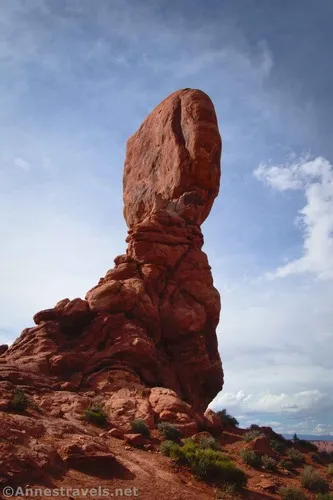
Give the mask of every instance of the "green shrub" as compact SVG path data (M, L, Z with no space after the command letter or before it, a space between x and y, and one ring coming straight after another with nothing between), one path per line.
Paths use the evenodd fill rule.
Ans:
M231 462L221 452L210 448L202 449L192 439L185 439L183 447L173 442L165 442L162 452L177 461L177 463L188 466L197 477L209 481L214 480L223 483L232 483L238 488L246 485L247 481L247 477L245 473Z
M205 449L201 449L198 444L197 444L191 439L186 439L183 446L178 448L180 449L176 452L176 456L173 457L180 463L186 464L186 463L199 456L202 458L203 457L211 462L220 461L228 461L227 457L220 452L221 451L214 450L210 448Z
M318 493L316 496L316 500L333 500L333 493Z
M199 446L201 449L208 449L219 450L220 448L220 446L218 442L215 438L206 436L202 436L200 439Z
M240 497L237 493L237 486L234 484L225 484L220 487L220 488L215 490L214 495L214 500L235 500L240 498Z
M162 442L160 446L160 450L163 455L170 457L170 456L175 454L177 452L175 451L178 446L179 449L179 445L174 442L175 441L170 440L166 440Z
M200 478L206 480L217 480L223 482L231 482L239 487L246 486L247 478L244 472L236 467L233 463L223 460L213 460L210 456L203 453L200 453L191 459L190 466L193 472ZM200 450L204 452L208 450Z
M320 455L319 453L311 453L311 455L310 456L313 461L318 464L323 464L323 459Z
M12 398L10 402L10 407L16 411L21 412L25 411L29 406L30 402L29 399L22 389L15 389Z
M257 454L252 450L248 449L243 449L240 451L240 455L244 463L253 467L260 467L261 465L261 456Z
M251 424L250 426L250 430L260 430L260 426L256 424Z
M327 469L327 473L331 476L333 477L333 464L329 464Z
M103 409L103 405L99 403L93 403L90 407L85 409L84 412L83 419L93 424L101 427L105 425L107 421L107 418L105 413Z
M291 460L287 460L283 459L279 462L280 467L287 470L292 470L294 468L294 464Z
M136 419L131 422L131 427L133 432L139 434L143 435L144 437L149 438L150 436L150 431L145 421L141 419Z
M299 465L303 463L304 459L304 457L302 453L296 449L294 448L290 448L289 450L288 448L287 454L288 458L292 461L294 465Z
M229 414L226 409L224 409L217 412L216 413L219 417L223 425L230 425L236 427L240 424L239 423L237 419Z
M158 424L158 429L159 431L162 435L165 440L176 441L180 439L181 437L181 433L176 426L170 423L166 422L162 422Z
M243 440L247 442L249 442L260 436L264 436L263 435L260 430L255 429L248 432L243 435Z
M261 458L262 465L268 470L275 471L277 468L277 463L275 459L270 457L266 455L263 455Z
M283 453L285 450L285 444L281 441L277 439L271 439L269 445L270 443L270 447L275 451L279 453Z
M304 468L301 474L301 482L302 486L312 492L323 493L328 492L329 486L328 484L314 468L310 466Z
M175 459L180 463L186 463L188 459L188 457L194 455L197 451L199 447L197 443L192 439L190 438L186 438L183 442L183 446L178 446L178 448L174 454L170 456Z
M284 487L280 488L279 493L280 494L282 499L285 500L307 500L308 498L301 489L291 486L287 486L289 487Z

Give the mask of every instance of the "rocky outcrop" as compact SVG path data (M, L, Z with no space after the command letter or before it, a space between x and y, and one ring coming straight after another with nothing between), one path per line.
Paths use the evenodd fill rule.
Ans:
M219 321L220 297L215 287L206 254L202 251L203 239L200 225L207 217L219 190L221 142L213 105L207 95L197 90L185 89L170 95L152 112L128 142L124 174L124 216L129 227L126 254L116 257L114 266L86 295L85 299L63 299L50 309L39 312L34 317L36 327L26 329L9 349L3 348L0 353L0 379L12 389L18 386L30 387L37 404L55 418L78 419L91 400L98 398L103 402L109 421L123 432L128 432L133 418L143 418L151 428L159 421L174 422L188 435L193 434L208 421L202 416L209 403L223 387L223 371L217 347L216 327ZM83 460L83 451L77 459L68 452L62 460Z

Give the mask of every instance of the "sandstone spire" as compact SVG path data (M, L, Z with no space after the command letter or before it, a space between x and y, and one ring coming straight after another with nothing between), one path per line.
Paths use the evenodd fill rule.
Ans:
M51 416L80 420L87 398L102 398L109 420L121 430L127 430L133 418L143 418L151 428L159 421L174 422L188 436L204 421L203 411L223 386L223 371L217 347L216 328L219 322L220 296L214 285L206 254L202 250L203 240L200 225L207 217L219 190L221 143L214 107L208 96L199 90L183 89L170 95L150 114L128 142L124 174L124 216L129 227L126 253L115 258L115 265L87 294L85 299L63 299L53 308L39 312L34 317L37 327L25 329L13 345L0 356L0 386L5 400L15 388L24 386L40 407ZM44 417L44 432L48 432L48 424Z

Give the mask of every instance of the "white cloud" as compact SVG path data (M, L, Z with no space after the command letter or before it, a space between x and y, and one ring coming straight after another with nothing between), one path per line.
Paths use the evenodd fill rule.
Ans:
M331 305L333 293L333 281L298 280L294 279L269 281L265 279L234 280L232 287L228 285L228 270L227 265L222 275L214 273L214 269L220 269L213 264L214 281L222 296L221 320L218 329L219 346L225 374L225 384L223 390L212 403L214 409L226 408L234 415L243 415L238 419L244 427L253 423L273 421L281 422L282 426L272 425L279 432L300 432L295 426L297 420L301 422L309 415L315 416L315 422L304 424L304 432L310 433L318 421L324 421L321 416L333 411L332 385L333 375L332 361L333 357L333 311ZM281 417L295 419L289 424L280 421Z
M236 411L246 412L269 413L281 413L292 414L302 412L311 409L315 406L319 409L326 406L327 402L327 395L317 390L310 390L291 394L282 393L278 394L273 393L245 394L243 390L236 393L220 393L211 404L212 408L236 408Z
M303 158L290 165L269 166L262 164L254 171L255 177L279 191L296 190L303 190L306 200L306 205L299 211L299 215L296 219L297 225L302 227L303 239L303 255L296 259L292 260L285 265L278 267L274 272L269 274L270 277L285 277L294 274L298 275L310 273L319 279L326 280L333 280L333 167L324 157L317 157L313 159Z
M22 158L18 157L16 158L14 158L13 162L15 166L16 166L25 171L29 171L31 167L31 163L26 160Z
M295 173L293 169L282 168L278 166L274 166L268 167L264 164L260 164L258 168L254 171L254 175L257 179L265 182L273 187L279 191L284 191L290 189L301 189L301 184L297 178L295 178Z
M322 435L324 434L328 435L333 436L333 425L325 424L317 424L313 431L314 434Z

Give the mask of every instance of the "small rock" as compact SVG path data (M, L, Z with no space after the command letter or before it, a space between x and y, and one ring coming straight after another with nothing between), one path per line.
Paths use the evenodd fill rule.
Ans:
M107 432L106 435L109 436L119 439L124 439L124 434L121 430L116 428L113 428Z
M277 487L277 486L274 482L269 479L264 479L259 482L261 483L257 483L256 486L267 492L270 492L274 493L276 491Z
M0 356L5 353L8 349L8 345L4 344L2 345L0 345Z
M149 444L148 440L143 436L140 434L125 434L124 437L125 441L129 444L136 447L141 447L147 444Z

